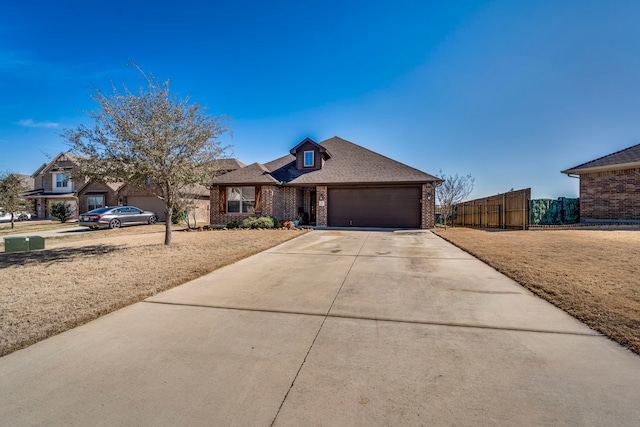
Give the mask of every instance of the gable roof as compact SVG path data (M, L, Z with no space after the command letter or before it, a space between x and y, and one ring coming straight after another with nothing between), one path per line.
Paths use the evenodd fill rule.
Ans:
M117 193L121 188L125 186L125 182L103 182L99 183L109 188L112 192ZM89 186L89 185L96 184L96 182L94 181L87 181L82 186L77 189L76 190L76 194L79 194L83 192L85 188Z
M601 171L634 168L640 167L640 144L638 144L633 146L596 159L566 170L560 172L562 173L569 174L576 174Z
M78 164L76 163L83 157L76 154L71 153L67 152L61 152L49 162L42 165L33 175L31 176L35 178L38 174L44 173L51 170L57 166L58 162L68 161L74 164Z
M217 159L212 162L216 170L223 171L231 171L246 167L246 165L238 160L234 158L223 158L221 159Z
M214 179L213 183L218 185L233 184L256 184L265 183L291 185L359 184L408 183L441 182L439 178L394 160L338 137L333 137L317 144L331 154L321 169L313 170L297 170L295 163L295 156L291 154L284 156L262 165L256 163L246 168L231 172L218 178ZM305 139L303 143L309 142Z
M255 163L240 169L235 170L215 178L212 181L214 185L227 184L235 184L239 183L256 185L261 184L278 184L278 181L270 174L268 169L263 165L259 163Z
M327 151L326 147L323 146L317 143L310 138L307 137L293 148L290 150L290 154L295 156L297 152L300 148L306 144L311 144L317 148L322 155L325 160L331 157L331 154Z

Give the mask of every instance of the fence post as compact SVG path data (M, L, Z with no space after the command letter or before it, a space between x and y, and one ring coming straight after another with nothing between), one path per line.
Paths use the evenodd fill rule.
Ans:
M526 230L527 228L526 220L527 216L527 201L526 190L527 189L523 190L523 205L522 203L523 211L523 230Z
M506 194L503 193L502 198L503 198L502 207L502 228L505 229L506 229Z

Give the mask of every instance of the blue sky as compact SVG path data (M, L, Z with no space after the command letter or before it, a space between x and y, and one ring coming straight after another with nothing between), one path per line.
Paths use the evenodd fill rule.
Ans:
M67 148L59 133L88 120L84 111L96 108L88 96L92 87L108 89L111 81L135 87L141 83L138 73L126 64L132 60L161 79L172 79L173 92L208 106L209 113L230 115L233 136L225 141L232 144L235 156L245 163L266 162L282 155L306 136L318 141L337 135L429 173L469 173L476 178L473 197L487 196L517 188L532 187L533 198L577 197L578 182L559 171L640 142L640 2L611 0L403 1L188 1L42 1L4 0L0 10L0 170L31 174L50 157Z

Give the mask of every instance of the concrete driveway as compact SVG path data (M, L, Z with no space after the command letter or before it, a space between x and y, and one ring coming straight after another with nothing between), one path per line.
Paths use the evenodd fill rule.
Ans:
M13 425L210 425L214 426L531 425L640 425L640 358L528 292L512 281L429 232L325 231L312 232L191 282L0 359L0 419Z

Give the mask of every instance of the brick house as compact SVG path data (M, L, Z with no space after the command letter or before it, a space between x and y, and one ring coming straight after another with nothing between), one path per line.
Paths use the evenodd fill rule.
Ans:
M580 183L580 221L585 222L640 221L640 144L628 148L582 164L561 172L572 177L579 177Z
M78 200L76 190L84 186L86 181L72 178L74 167L77 161L77 156L73 154L62 152L55 157L51 162L43 164L32 176L34 184L33 190L24 194L24 198L31 202L33 214L38 218L50 218L49 209L53 204L63 202L71 205L76 215L78 211Z
M53 203L64 202L69 203L73 209L75 218L79 214L104 206L119 206L130 205L154 212L158 215L159 221L165 221L164 201L150 192L149 188L131 185L126 183L111 183L91 182L73 177L73 172L78 160L78 156L71 153L62 152L50 162L40 167L32 176L35 182L34 189L24 194L24 197L32 202L34 214L39 218L50 218L49 209ZM190 203L195 212L198 222L209 222L210 191L207 187L200 185L194 185L187 190L186 197L190 198ZM215 161L215 167L221 174L246 166L235 159L220 159Z
M386 157L338 137L334 137L318 143L307 138L290 150L289 154L264 164L255 163L215 178L211 190L211 224L220 225L241 221L250 216L273 216L280 220L294 220L299 214L305 223L320 226L349 227L430 228L435 224L435 189L442 181L436 177Z

